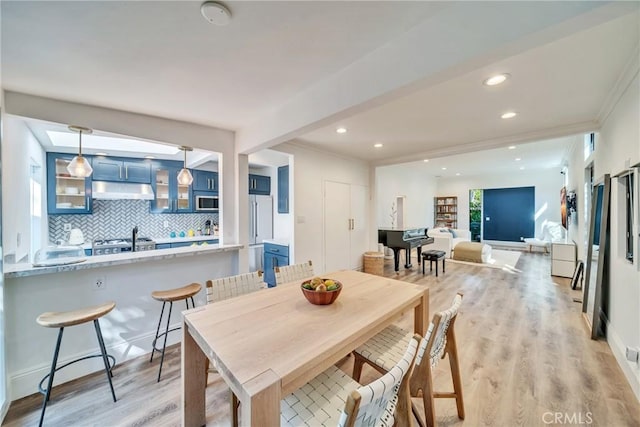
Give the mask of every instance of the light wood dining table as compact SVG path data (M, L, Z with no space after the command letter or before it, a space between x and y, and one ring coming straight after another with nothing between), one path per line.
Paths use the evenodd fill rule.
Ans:
M221 376L240 401L242 425L263 426L280 426L280 400L337 362L397 319L402 312L414 309L414 332L424 335L428 325L429 291L427 287L355 271L338 271L321 276L341 281L343 288L337 300L332 305L313 305L306 300L300 288L301 280L185 311L183 317L182 362L182 424L187 427L206 425L205 390L206 386L205 363L207 358L214 361Z

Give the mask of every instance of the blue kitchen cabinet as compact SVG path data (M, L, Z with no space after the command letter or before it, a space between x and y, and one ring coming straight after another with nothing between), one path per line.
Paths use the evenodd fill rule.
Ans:
M271 177L267 176L253 174L249 174L249 194L264 195L270 195L271 191Z
M171 244L169 243L164 243L162 244L156 244L155 249L166 249L171 248Z
M72 177L68 172L67 167L74 157L74 154L51 153L47 153L47 206L48 214L91 214L92 210L91 185L92 181L92 177L84 178ZM87 161L91 162L92 158L86 158Z
M218 192L218 173L210 171L202 170L193 170L192 172L194 180L192 186L193 190L204 191Z
M165 162L156 162L152 167L152 176L151 183L155 197L150 203L150 213L190 213L194 211L191 186L184 185L180 185L177 180L177 176L182 168L182 162L163 161Z
M107 181L141 183L147 184L151 183L151 162L148 160L144 160L116 157L94 156L92 164L94 171L92 176L93 180L100 181Z
M270 288L276 286L274 267L289 265L289 250L288 246L280 245L269 243L264 243L264 280Z
M278 167L278 202L278 213L289 213L289 166Z

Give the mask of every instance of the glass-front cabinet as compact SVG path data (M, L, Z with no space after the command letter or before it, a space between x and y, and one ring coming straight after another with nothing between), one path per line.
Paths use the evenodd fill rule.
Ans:
M47 205L49 214L87 214L92 213L91 184L91 178L84 178L72 177L67 168L74 156L70 154L47 153ZM89 162L92 159L86 158Z
M191 187L186 185L180 185L177 181L177 176L182 167L181 165L172 165L168 163L155 165L152 169L152 184L155 195L155 199L151 201L151 213L182 213L193 212L191 196Z

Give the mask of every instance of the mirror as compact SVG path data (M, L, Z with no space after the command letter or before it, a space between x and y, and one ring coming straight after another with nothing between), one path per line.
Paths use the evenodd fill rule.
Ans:
M608 275L607 277L608 265L609 244L608 240L609 230L610 195L610 175L607 174L593 186L588 246L587 250L584 291L582 311L586 314L587 320L591 327L591 338L596 340L604 323L600 321L602 316L607 314L607 309Z

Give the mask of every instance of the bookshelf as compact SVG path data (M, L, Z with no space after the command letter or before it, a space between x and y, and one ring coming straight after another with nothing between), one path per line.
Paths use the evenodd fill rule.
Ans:
M457 196L445 196L443 197L434 197L434 209L435 227L457 228Z

